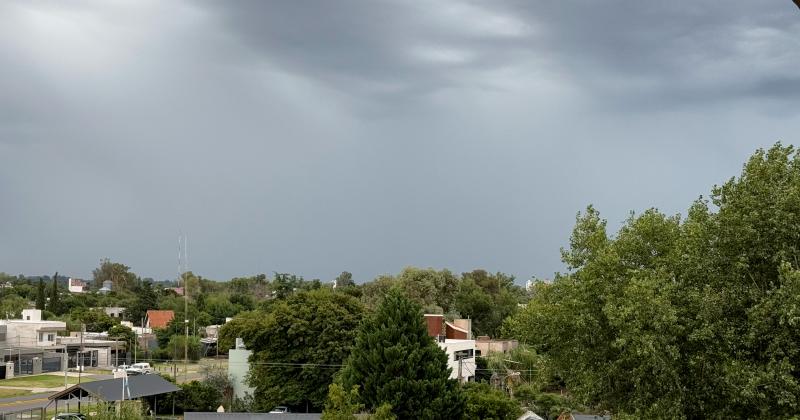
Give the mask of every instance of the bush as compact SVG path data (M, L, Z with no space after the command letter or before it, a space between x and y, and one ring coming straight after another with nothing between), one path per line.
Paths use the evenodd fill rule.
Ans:
M170 339L166 348L169 355L173 360L183 360L185 349L184 345L186 342L186 337L182 335L173 335ZM192 361L196 361L200 359L201 345L199 337L194 336L190 336L188 343L188 359Z
M485 383L473 383L466 384L462 387L466 396L466 403L465 418L472 419L497 420L514 420L520 415L522 411L519 403L502 391L496 389Z

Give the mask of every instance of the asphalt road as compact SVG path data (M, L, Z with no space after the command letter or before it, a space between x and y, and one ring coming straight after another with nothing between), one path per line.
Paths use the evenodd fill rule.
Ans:
M40 393L24 396L20 396L0 399L0 413L10 412L35 408L44 407L49 403L48 397L54 393Z

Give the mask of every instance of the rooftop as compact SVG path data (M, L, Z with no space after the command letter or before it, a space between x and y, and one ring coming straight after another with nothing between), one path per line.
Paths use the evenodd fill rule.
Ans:
M166 328L168 324L175 316L174 311L170 310L148 310L146 314L149 323L149 327L154 328Z

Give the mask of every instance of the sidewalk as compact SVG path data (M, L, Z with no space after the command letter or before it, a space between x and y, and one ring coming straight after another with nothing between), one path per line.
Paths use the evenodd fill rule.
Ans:
M29 391L33 393L51 393L61 391L67 388L63 386L55 387L54 388L32 387L26 387L4 386L0 386L0 389L18 390ZM73 385L68 385L71 386Z

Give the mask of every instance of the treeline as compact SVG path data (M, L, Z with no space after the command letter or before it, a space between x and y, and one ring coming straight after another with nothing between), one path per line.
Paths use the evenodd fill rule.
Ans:
M524 340L546 359L546 366L564 385L579 401L632 418L788 418L800 412L800 201L800 159L796 150L779 144L766 151L759 150L745 165L741 175L713 188L708 198L701 197L690 206L686 217L663 214L654 208L631 216L614 236L609 234L606 222L592 206L578 216L568 249L563 250L563 259L570 270L550 284L539 283L527 308L510 319L504 325L506 333Z

